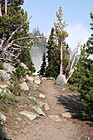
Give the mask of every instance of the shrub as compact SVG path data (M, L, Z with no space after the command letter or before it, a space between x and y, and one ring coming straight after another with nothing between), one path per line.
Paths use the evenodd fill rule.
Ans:
M0 69L4 69L3 62L0 62Z
M0 92L0 109L3 111L8 112L9 108L15 108L17 103L19 103L19 100L16 100L15 97L10 96L6 94L2 95Z
M34 105L38 105L38 102L36 100L32 99L31 98L30 103Z
M21 89L19 85L19 82L18 81L14 81L12 82L14 83L9 86L9 90L15 95L17 96L21 95Z

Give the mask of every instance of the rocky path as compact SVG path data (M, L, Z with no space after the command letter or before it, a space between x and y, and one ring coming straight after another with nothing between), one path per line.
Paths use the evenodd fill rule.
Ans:
M21 127L20 131L15 135L12 136L12 139L15 140L89 140L87 139L92 140L91 132L92 132L91 128L85 123L77 119L69 118L63 118L61 114L69 111L69 113L73 116L75 112L71 110L75 110L75 108L77 113L77 105L80 105L77 93L73 95L73 94L68 88L64 86L60 86L54 85L54 81L52 80L45 80L40 86L40 91L41 89L42 93L46 95L45 103L46 102L49 104L50 108L50 110L45 112L46 116L46 117L41 116L39 120L29 121L25 125L25 127ZM78 102L77 104L75 103Z

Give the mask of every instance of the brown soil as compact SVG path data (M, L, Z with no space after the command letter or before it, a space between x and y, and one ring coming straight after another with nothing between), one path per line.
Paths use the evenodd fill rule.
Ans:
M93 126L92 122L86 121L81 121L81 115L80 111L82 106L81 102L80 102L78 93L74 93L69 90L68 87L64 86L65 85L60 86L54 85L54 81L52 80L46 80L40 85L39 89L43 92L42 93L46 95L46 99L40 101L46 102L48 103L51 109L50 110L45 112L46 116L46 117L41 116L39 120L30 121L27 117L24 116L19 114L19 111L22 110L21 106L20 106L13 112L5 114L7 117L7 122L3 127L3 131L7 134L7 138L11 138L13 140L93 140L92 129L93 131ZM69 111L72 115L72 118L70 119L61 117L61 113ZM60 120L58 121L49 117L51 115L58 115L60 118ZM31 111L30 107L29 106L28 110Z

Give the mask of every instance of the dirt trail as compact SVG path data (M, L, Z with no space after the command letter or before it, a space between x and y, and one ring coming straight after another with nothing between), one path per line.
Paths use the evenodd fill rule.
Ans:
M27 124L23 128L21 125L21 128L19 132L17 132L17 134L12 136L11 138L14 140L87 140L89 136L90 139L88 140L92 140L92 137L88 134L91 133L91 128L85 123L79 120L75 119L68 119L62 118L61 113L69 111L73 116L74 111L71 110L75 109L73 106L75 107L75 103L74 100L78 100L78 96L77 94L73 95L73 94L68 88L64 86L60 86L54 85L54 81L50 80L45 80L40 86L40 90L42 90L42 93L46 95L45 103L46 101L49 105L51 109L50 110L46 112L47 117L42 117L38 120L30 121L28 120ZM59 116L58 121L55 117L53 118L48 117L51 115L57 115ZM69 102L69 104L66 106L65 102L64 105L61 103L63 99L67 104L67 98ZM72 100L73 96L75 98ZM70 106L70 105L72 105L72 109Z

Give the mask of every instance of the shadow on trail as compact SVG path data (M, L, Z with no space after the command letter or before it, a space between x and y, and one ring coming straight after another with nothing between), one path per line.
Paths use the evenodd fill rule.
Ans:
M62 105L67 109L68 109L68 113L69 111L72 115L72 118L77 119L81 119L81 112L83 105L80 100L80 99L79 95L70 95L66 96L60 95L59 96L55 98L59 99L57 100L57 104Z

